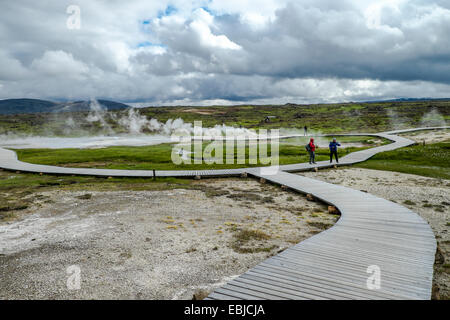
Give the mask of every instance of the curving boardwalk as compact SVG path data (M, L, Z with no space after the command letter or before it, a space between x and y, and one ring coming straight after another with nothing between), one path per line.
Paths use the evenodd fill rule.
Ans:
M265 174L261 168L221 170L179 171L155 171L155 177L172 176L233 176L246 174L288 187L303 193L309 193L322 200L337 207L342 214L340 220L331 228L305 240L266 260L212 293L207 299L430 299L436 243L432 230L426 222L414 212L400 205L366 193L289 173L310 170L315 167L324 168L332 166L327 160L311 165L305 163L280 166L276 174ZM120 170L68 168L30 164L18 160L15 152L0 148L0 167L8 170L54 174L105 176L153 177L153 172L138 170ZM403 130L374 134L360 134L382 137L394 142L390 144L353 153L341 158L340 166L365 161L377 153L412 145L414 141L394 135L397 133L421 130L446 129L450 127L434 127ZM380 269L380 288L368 289L367 282L370 275L367 271L368 267Z
M333 227L301 242L277 255L264 261L210 295L210 299L430 299L436 243L432 230L426 222L416 214L408 209L392 202L355 190L284 172L269 176L249 170L251 175L303 192L309 193L339 208L342 216ZM367 268L372 265L379 266L381 273L381 288L376 290L368 290L366 283L368 277Z
M284 172L292 172L310 170L312 166L307 164L284 165L276 175L264 175L257 169L246 169L249 174L303 193L309 193L322 200L337 207L341 213L339 221L331 228L305 240L281 253L262 262L242 275L213 292L207 299L430 299L431 295L436 242L431 228L420 216L408 209L390 201L359 191ZM341 159L340 165L350 164L365 161L377 153L392 150L414 144L411 140L394 135L395 133L417 131L425 128L420 128L375 134L395 142L390 144L349 154ZM369 277L368 268L377 268L380 272L380 288L368 289L367 282ZM317 167L331 167L328 161L318 162ZM444 129L449 127L440 127L431 129Z

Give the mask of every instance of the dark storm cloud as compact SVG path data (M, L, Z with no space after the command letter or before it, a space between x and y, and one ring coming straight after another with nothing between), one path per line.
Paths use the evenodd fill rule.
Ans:
M145 100L156 104L187 103L206 103L210 101L298 102L389 98L403 96L447 96L450 88L450 7L448 1L399 0L383 1L331 1L327 0L281 1L270 0L248 1L229 0L225 1L182 0L164 1L80 1L81 15L81 30L69 30L66 26L68 1L23 1L0 3L0 98L21 97L53 97L74 99L97 96L128 101Z
M353 10L325 11L315 7L306 7L300 4L288 4L286 7L277 11L275 20L263 30L253 32L236 17L221 17L218 22L233 41L242 45L249 55L249 72L278 77L327 77L350 78L366 78L386 80L420 80L450 83L450 44L448 35L450 31L450 16L448 11L434 16L430 13L419 18L413 14L404 16L392 15L391 23L371 28L367 27L367 19L362 13ZM409 6L405 6L405 11L414 10ZM415 20L416 25L407 25Z

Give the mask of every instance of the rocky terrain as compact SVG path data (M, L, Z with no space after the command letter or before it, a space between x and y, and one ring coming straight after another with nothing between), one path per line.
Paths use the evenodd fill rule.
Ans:
M35 203L23 212L20 219L0 224L0 299L185 299L200 298L225 281L244 272L266 258L333 225L339 216L328 214L328 207L320 203L308 201L301 195L250 179L221 179L197 181L194 190L179 189L158 191L93 191L88 193L81 191L56 191L42 192ZM67 284L72 266L80 269L80 290L69 290Z

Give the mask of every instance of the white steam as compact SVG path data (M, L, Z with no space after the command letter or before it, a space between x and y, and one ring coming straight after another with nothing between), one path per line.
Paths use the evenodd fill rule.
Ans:
M436 127L445 126L447 125L445 119L436 109L432 109L432 110L424 115L421 120L421 126L424 127Z
M395 111L391 109L387 109L387 114L389 118L390 128L394 130L404 129L408 126L405 123L404 119L401 118Z
M118 119L117 123L130 134L140 134L148 132L170 136L171 135L190 135L199 134L199 132L195 132L194 124L184 122L184 120L180 118L174 119L168 119L165 123L152 118L148 119L145 115L141 115L138 110L134 108L130 108L127 114ZM208 128L201 127L201 133L205 136L212 136L210 137L229 135L237 136L254 135L253 131L243 128L237 128L223 124ZM96 117L100 116L97 112Z
M196 132L192 123L186 123L181 119L168 119L165 123L153 118L149 119L134 108L130 108L124 113L115 113L108 110L93 99L90 103L90 110L86 116L80 118L80 114L71 115L56 113L52 115L52 122L62 122L62 128L58 131L53 131L49 128L46 128L44 136L36 136L11 133L0 136L0 145L4 147L17 148L97 148L113 146L143 146L174 142L171 136L182 136L198 134L214 137L227 135L244 136L254 135L253 131L243 128L236 128L224 125L217 125L211 128L202 128L200 132Z
M114 132L111 126L108 122L108 119L112 120L116 120L115 116L112 112L108 112L106 108L105 108L101 105L95 99L91 99L90 104L90 111L87 117L86 118L87 122L92 123L99 123L100 127L104 129L109 133L114 133Z
M420 127L438 127L447 125L445 118L439 112L437 109L430 109L432 110L423 115L420 121L420 124L413 126ZM401 129L405 129L411 127L411 124L408 122L409 118L403 118L396 112L388 108L387 113L389 117L390 127L395 130Z

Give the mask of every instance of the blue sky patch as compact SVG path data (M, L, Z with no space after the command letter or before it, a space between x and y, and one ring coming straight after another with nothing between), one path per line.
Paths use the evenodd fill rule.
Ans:
M163 44L151 43L153 42L148 41L144 41L137 44L138 49L139 48L146 47L158 47L167 48L167 46Z
M159 19L165 16L168 16L172 14L177 12L177 8L171 5L168 5L164 11L159 11L159 12L157 16Z

